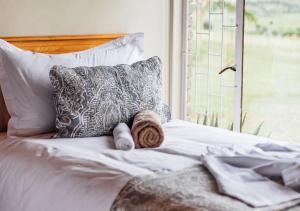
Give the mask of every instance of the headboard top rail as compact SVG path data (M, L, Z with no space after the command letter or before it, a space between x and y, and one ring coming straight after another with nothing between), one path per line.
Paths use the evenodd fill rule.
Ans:
M47 36L14 36L0 37L0 38L9 42L17 42L36 41L49 41L68 40L82 40L101 39L115 39L123 36L126 34L92 34L88 35L71 35Z

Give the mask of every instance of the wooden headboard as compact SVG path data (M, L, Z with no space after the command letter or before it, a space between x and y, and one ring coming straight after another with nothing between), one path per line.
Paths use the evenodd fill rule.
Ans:
M125 36L125 34L105 34L101 35L75 35L53 36L36 36L14 37L0 37L0 39L6 40L8 42L22 49L37 52L51 54L59 54L79 51L88 49L121 37ZM7 127L7 123L10 117L7 111L1 90L0 91L0 131L2 132L6 131Z

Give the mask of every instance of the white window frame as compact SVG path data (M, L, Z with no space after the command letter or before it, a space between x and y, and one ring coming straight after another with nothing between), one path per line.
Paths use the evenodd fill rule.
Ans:
M234 112L234 116L233 127L234 131L239 132L241 132L242 113L243 93L243 68L244 46L244 30L245 8L245 0L236 0L236 19L237 25L236 36L235 57L236 66L235 79L235 91Z
M243 93L243 68L244 46L244 30L245 8L245 0L236 0L236 22L237 26L236 30L235 51L235 63L236 70L235 74L234 95L234 105L233 130L237 132L241 132L242 113ZM188 57L188 35L187 37L188 29L188 21L187 17L188 13L188 0L183 0L182 11L182 17L183 15L182 24L182 59L181 92L181 101L180 108L181 106L180 112L182 120L186 118L187 102L187 75L188 69L187 65Z

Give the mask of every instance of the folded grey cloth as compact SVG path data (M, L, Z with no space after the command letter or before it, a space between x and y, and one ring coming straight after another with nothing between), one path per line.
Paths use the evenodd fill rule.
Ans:
M300 145L296 145L290 144L281 145L274 143L262 143L255 146L265 152L270 152L278 159L271 162L268 162L259 166L254 167L255 171L267 177L272 178L280 178L285 186L290 187L300 193Z
M205 156L201 159L203 163L215 178L220 192L238 199L254 207L262 207L274 205L297 199L300 199L300 194L291 188L284 186L266 177L272 175L272 171L277 177L279 173L274 171L276 167L280 167L278 171L283 170L285 165L289 169L292 164L283 162L276 164L277 161L272 160L270 166L267 159L246 157L240 156L227 157ZM258 165L259 162L263 165ZM273 165L274 168L269 168ZM251 164L254 165L252 169Z
M299 146L293 145L281 145L274 143L262 143L254 145L256 150L243 154L236 153L233 155L224 156L212 155L202 156L202 162L215 178L220 192L238 199L254 207L261 207L275 205L297 199L300 200L300 150Z
M292 188L297 191L300 192L300 164L297 164L289 168L283 170L282 173L282 178L285 185Z
M113 132L114 144L115 142L116 149L123 150L129 150L134 149L135 146L134 143L131 133L130 128L124 123L120 123L114 128Z
M287 152L285 153L293 152L300 153L300 145L298 144L286 144L282 143L280 144L269 142L264 142L266 143L261 143L254 145L262 150L268 152L268 151L277 152ZM300 154L297 155L299 155L298 158L300 155Z

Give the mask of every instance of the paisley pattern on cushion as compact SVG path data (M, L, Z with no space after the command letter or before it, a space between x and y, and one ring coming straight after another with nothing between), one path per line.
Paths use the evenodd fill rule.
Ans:
M120 122L125 122L130 126L134 116L139 111L148 109L157 112L162 117L162 122L166 122L170 117L168 111L162 102L162 66L159 57L153 57L147 60L138 62L131 65L104 66L92 67L83 67L69 68L61 66L54 66L50 72L50 80L54 88L54 100L56 108L56 127L58 131L55 137L89 137L105 135L111 135L114 127Z
M168 122L170 121L172 117L171 112L171 110L169 106L165 104L163 104L162 112L163 112L162 118L162 122Z

